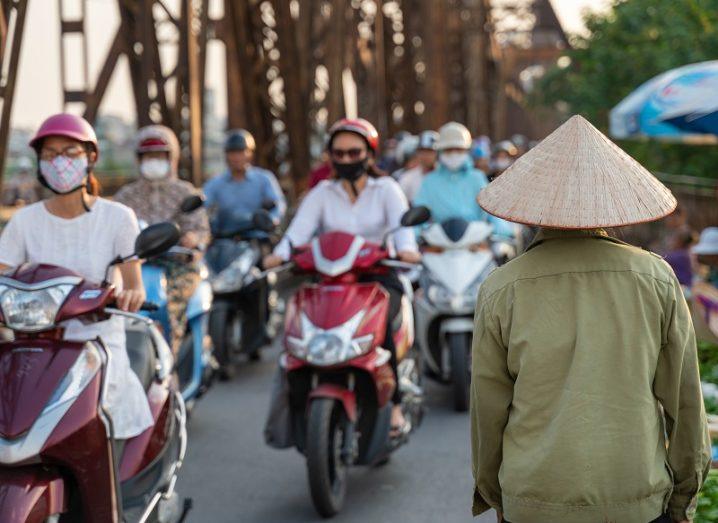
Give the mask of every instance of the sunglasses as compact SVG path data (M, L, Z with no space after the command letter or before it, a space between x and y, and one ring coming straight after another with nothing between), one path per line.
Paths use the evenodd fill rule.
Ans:
M365 149L359 148L343 149L339 149L333 148L331 151L331 155L333 159L338 160L343 160L345 157L351 160L355 161L360 159L365 151Z

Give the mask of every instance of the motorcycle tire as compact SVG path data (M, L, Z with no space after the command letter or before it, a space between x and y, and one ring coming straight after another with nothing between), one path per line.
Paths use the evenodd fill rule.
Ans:
M341 405L333 399L320 398L312 400L309 410L307 429L307 440L306 455L308 476L311 496L316 510L323 517L328 518L337 514L343 506L347 485L347 468L341 458L341 451L344 435L344 415Z
M460 412L464 412L469 409L470 381L471 366L470 361L471 354L470 337L470 333L448 333L448 344L450 352L451 366L451 373L455 411Z

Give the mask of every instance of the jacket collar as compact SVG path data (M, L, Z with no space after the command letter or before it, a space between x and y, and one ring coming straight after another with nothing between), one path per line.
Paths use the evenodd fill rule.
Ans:
M253 181L256 177L255 167L253 165L249 165L245 172L245 177L243 181ZM227 168L224 172L224 180L228 182L232 182L237 181L235 182L241 183L241 181L236 180L233 176L231 171Z
M547 241L562 239L598 239L605 240L622 245L630 245L622 241L612 237L603 229L560 229L540 228L535 238L526 250L527 251Z

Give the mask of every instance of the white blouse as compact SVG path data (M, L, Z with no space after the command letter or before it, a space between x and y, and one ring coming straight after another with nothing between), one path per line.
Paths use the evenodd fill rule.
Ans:
M0 236L0 264L15 267L25 262L52 264L72 270L88 280L99 283L103 280L107 266L117 255L126 256L132 254L139 229L134 212L124 205L98 198L89 212L72 219L65 219L51 214L42 201L20 209L13 216ZM124 321L116 316L109 320L85 325L74 319L64 323L66 339L83 341L100 337L111 355L107 370L108 384L106 406L112 418L115 438L124 439L138 435L154 423L142 385L130 366L125 344ZM121 277L115 267L110 279L121 289Z
M328 180L322 181L305 196L283 238L273 252L284 260L290 259L291 249L290 245L297 246L306 244L316 235L327 232L340 231L361 236L368 241L375 243L381 243L386 232L400 225L400 219L408 208L408 203L397 182L388 176L380 178L368 178L366 185L353 204L340 181ZM412 229L402 227L393 234L393 242L397 251L417 251L417 245Z

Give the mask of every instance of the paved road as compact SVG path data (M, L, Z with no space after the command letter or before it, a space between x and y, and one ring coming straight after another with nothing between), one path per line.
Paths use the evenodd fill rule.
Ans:
M232 383L218 383L197 406L190 421L188 454L178 487L180 494L194 498L194 508L187 521L207 523L301 523L322 521L314 512L308 490L303 457L293 449L278 451L265 446L262 439L262 429L268 404L271 379L279 350L265 351L262 362L246 365ZM332 521L339 523L369 522L454 523L470 522L471 478L469 455L469 424L467 415L454 413L450 408L449 389L428 382L428 410L424 422L409 444L395 453L387 466L378 469L356 468L351 471L347 498L343 512ZM494 514L485 514L477 523L496 522Z

